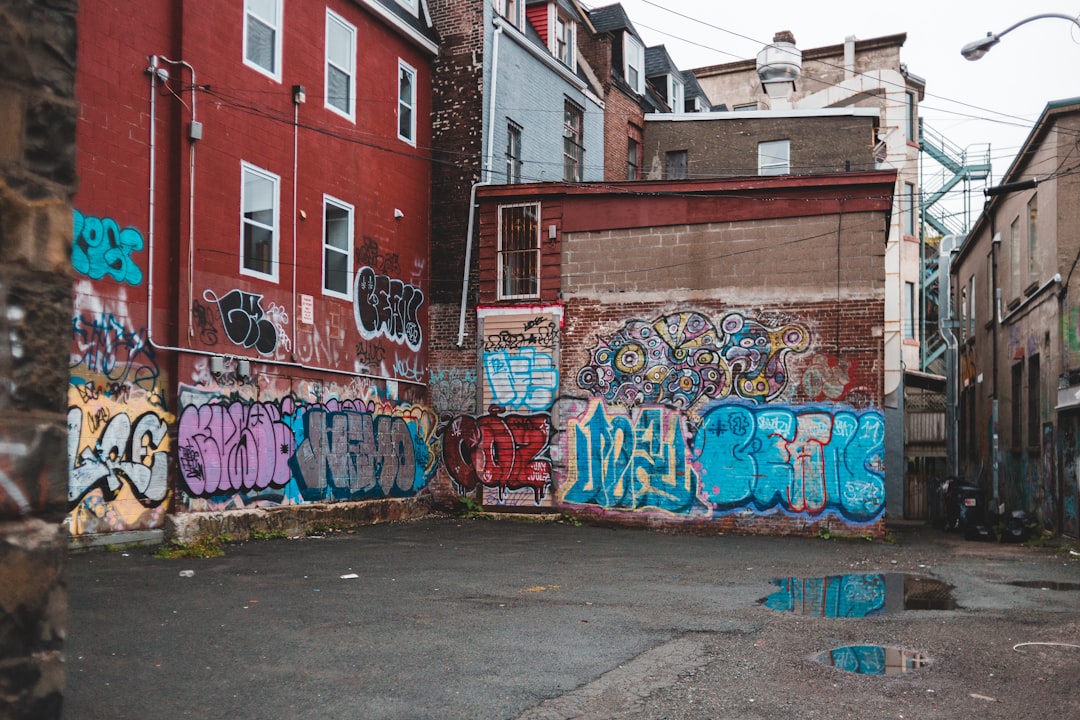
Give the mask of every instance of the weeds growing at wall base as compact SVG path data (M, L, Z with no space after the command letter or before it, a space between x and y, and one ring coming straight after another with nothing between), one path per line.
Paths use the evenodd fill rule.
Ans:
M201 537L190 543L185 543L175 540L171 540L153 553L154 557L164 559L191 558L206 558L224 556L223 544L231 541L231 537L225 534L221 535Z

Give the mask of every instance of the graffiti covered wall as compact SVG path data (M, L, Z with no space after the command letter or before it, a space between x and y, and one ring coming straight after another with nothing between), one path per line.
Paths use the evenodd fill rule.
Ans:
M191 302L191 336L208 352L220 352L220 367L211 367L211 355L178 353L151 342L147 304L146 248L141 231L114 220L75 212L72 265L81 278L75 283L68 395L69 528L72 537L161 528L169 511L203 511L327 501L411 497L425 489L438 460L435 419L418 384L352 377L340 383L341 374L296 371L265 363L293 350L289 312L282 303L236 287L218 292L208 286ZM363 266L355 272L356 369L386 371L391 357L398 377L411 381L425 372L419 311L424 294L416 287ZM304 317L307 326L335 335L333 312L317 318ZM388 357L386 344L406 346ZM179 382L166 370L175 366Z
M148 336L144 281L145 247L142 232L108 217L97 217L73 211L72 265L79 279L75 281L68 391L68 498L70 511L66 521L71 536L160 528L171 499L168 475L170 452L169 426L176 419L168 403L168 377Z
M191 362L193 382L179 387L180 411L177 432L179 479L183 509L197 511L342 500L360 500L414 496L426 487L435 470L434 414L421 403L389 397L383 385L353 380L343 385L331 382L272 378L256 369L254 378L240 377L230 366L216 378L207 371L205 358Z
M562 314L560 306L524 310L481 313L480 372L478 377L481 405L488 412L479 414L450 414L440 425L438 431L442 441L442 465L458 494L481 490L483 504L488 507L552 507L550 438L552 427L551 411L559 389L558 340Z
M586 360L574 370L574 383L564 381L556 410L564 420L554 444L556 497L560 506L606 517L655 522L697 522L773 532L803 532L823 524L862 532L880 529L885 507L884 462L884 418L880 407L879 348L870 332L838 356L822 339L836 324L821 319L838 311L834 307L772 308L753 311L688 309L617 320L622 308L608 306L575 315L573 305L567 308L569 330L563 337L563 354ZM599 315L600 322L571 321ZM827 333L814 332L822 324Z

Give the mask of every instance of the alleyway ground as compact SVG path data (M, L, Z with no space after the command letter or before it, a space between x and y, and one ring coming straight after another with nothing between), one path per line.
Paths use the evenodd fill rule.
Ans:
M221 559L155 559L148 548L72 555L68 567L70 600L65 717L70 720L170 718L520 719L596 718L751 720L774 718L1010 718L1080 719L1080 649L1043 643L1080 643L1080 591L1015 587L1013 581L1080 583L1080 557L1067 543L1041 548L971 541L924 526L891 527L893 541L680 535L641 530L474 519L440 518L369 527L319 538L265 540L228 545ZM909 573L952 584L958 609L909 611L863 618L824 618L778 612L756 602L776 591L772 578L808 578L853 573ZM927 654L931 666L897 677L851 675L813 661L818 652L854 643L897 646Z

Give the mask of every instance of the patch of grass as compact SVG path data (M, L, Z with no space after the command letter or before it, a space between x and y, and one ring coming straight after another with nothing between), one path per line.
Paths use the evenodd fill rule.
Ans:
M266 531L257 529L250 532L250 539L255 540L283 539L289 537L285 530L274 530Z
M193 558L206 558L224 556L223 544L231 541L231 536L223 534L224 535L201 537L190 543L185 543L175 540L171 540L153 553L154 557L164 559Z
M818 530L817 537L824 540L831 540L835 539L842 540L864 540L868 542L875 542L874 536L870 534L863 535L861 534L852 534L834 533L829 527L825 527ZM891 536L887 536L886 541L892 541Z
M1046 547L1050 541L1054 539L1054 533L1038 526L1037 524L1029 525L1030 535L1028 539L1024 544L1029 547Z
M569 524L578 527L582 526L583 522L577 517L569 514L564 513L559 517L559 522Z
M484 512L483 507L473 498L469 496L460 496L457 501L458 516L467 519L486 519L490 517L488 513Z

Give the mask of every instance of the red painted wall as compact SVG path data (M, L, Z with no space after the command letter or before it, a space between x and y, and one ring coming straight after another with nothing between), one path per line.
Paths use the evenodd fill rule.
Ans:
M184 414L216 402L245 414L257 401L298 422L306 406L329 412L326 401L349 402L353 415L408 415L417 457L427 457L428 432L416 428L425 396L429 279L431 100L431 54L358 2L330 0L323 4L284 2L280 83L243 63L243 2L175 0L138 3L85 0L79 10L77 167L81 185L74 199L76 284L69 419L73 424L71 529L75 535L160 527L164 517L192 488L183 478L208 469L190 458L193 447ZM277 281L241 275L241 161L278 176L279 244ZM353 205L353 272L369 281L360 301L323 295L323 194ZM355 123L324 107L324 41L327 6L357 28ZM268 483L253 443L217 438L233 455L217 458L236 495L227 501L188 503L188 509L246 505L245 492L269 489L299 502L297 491L282 488L298 472L283 464ZM397 138L399 59L416 70L415 144ZM303 501L322 493L349 496L371 477L334 478L311 457ZM373 491L400 496L422 487L426 470L411 465ZM151 56L167 78L151 84ZM293 85L305 87L306 103L293 104ZM212 375L210 358L224 358L225 372ZM310 321L303 321L301 296L311 297ZM201 140L188 140L193 118L201 124ZM145 482L112 482L129 474L146 475ZM240 358L251 361L249 378L237 371ZM233 309L224 298L241 300Z

